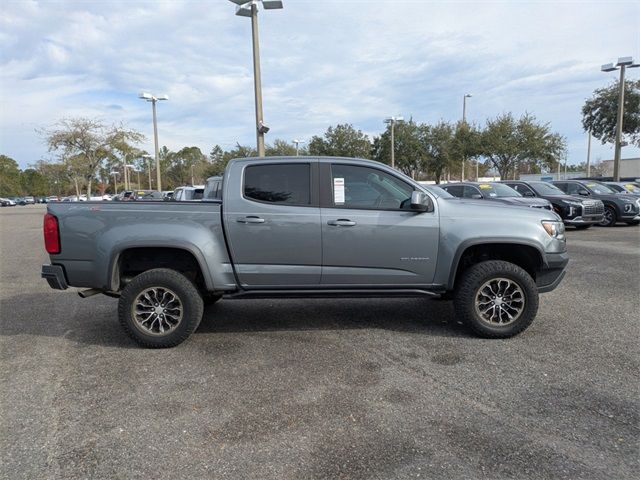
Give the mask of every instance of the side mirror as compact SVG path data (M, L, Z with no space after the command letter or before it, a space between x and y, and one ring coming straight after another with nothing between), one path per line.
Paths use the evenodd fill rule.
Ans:
M419 191L413 191L411 197L411 202L410 206L412 210L420 212L424 212L433 211L431 201L429 197L426 193Z
M473 199L481 199L483 198L481 194L472 194L471 197Z
M584 196L588 196L590 195L588 191L585 189L579 189L578 192L579 195Z

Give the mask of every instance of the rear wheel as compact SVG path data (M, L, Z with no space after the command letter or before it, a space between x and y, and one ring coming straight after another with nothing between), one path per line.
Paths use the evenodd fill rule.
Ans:
M538 292L534 281L530 275L519 266L505 261L492 260L476 264L463 272L456 292L454 306L457 318L464 323L478 335L487 338L505 338L513 336L525 330L532 322L537 314L538 304Z
M119 321L129 336L142 346L152 348L164 348L176 346L184 341L198 326L203 316L203 300L194 284L179 272L169 269L152 269L137 276L123 289L118 305Z
M616 224L617 219L617 215L614 208L610 206L606 206L604 212L603 218L599 225L601 226L610 227Z

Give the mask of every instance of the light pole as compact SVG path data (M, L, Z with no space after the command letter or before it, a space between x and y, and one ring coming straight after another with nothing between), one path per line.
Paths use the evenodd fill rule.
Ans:
M591 148L591 129L589 129L588 132L588 138L587 159L587 165L586 163L587 171L587 177L590 177L591 165L590 166Z
M385 118L384 123L390 125L391 143L391 167L395 169L395 158L394 131L396 123L404 121L403 117L399 116L394 116Z
M194 186L195 186L194 171L194 166L192 163L191 168L191 185Z
M115 171L111 171L110 174L111 175L114 177L114 184L115 192L116 196L118 194L117 185L117 175L119 175L119 172Z
M167 100L170 98L166 95L158 96L158 97L146 92L141 92L138 97L152 103L153 122L154 134L155 160L156 165L157 187L158 191L161 191L161 176L159 164L159 148L158 139L157 124L156 105L157 101Z
M300 155L299 154L299 144L304 143L306 141L295 139L291 142L294 143L296 147L296 156Z
M635 68L640 67L640 64L634 64L632 57L619 57L615 66L611 63L602 66L600 71L607 72L614 71L620 69L619 93L615 141L614 167L613 176L613 180L617 182L620 181L620 173L621 143L621 139L623 127L624 107L625 68Z
M265 157L265 152L264 136L269 130L265 123L264 124L262 102L261 78L259 49L258 22L258 5L261 1L264 9L283 9L283 4L281 0L229 0L236 5L236 16L250 17L252 26L253 59L254 77L254 86L256 121L257 151L259 157Z
M126 164L125 167L128 168L132 169L135 173L136 169L136 166L132 164ZM131 183L132 183L130 179L129 180L128 182L129 186L128 190L133 190ZM140 188L139 179L139 171L138 174L138 182L137 186L138 190ZM128 175L128 170L127 172L127 177Z
M466 126L466 99L472 97L472 94L468 94L464 94L463 99L463 109L462 120L463 126ZM464 181L465 161L465 157L463 152L462 162L461 179L461 181Z
M151 172L152 168L151 161L153 157L152 157L148 155L144 155L143 158L147 160L148 175L149 189L150 190L152 190L152 185Z

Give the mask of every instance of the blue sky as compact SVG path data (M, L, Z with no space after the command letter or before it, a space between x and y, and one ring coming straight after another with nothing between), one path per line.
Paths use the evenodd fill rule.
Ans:
M569 164L586 160L587 139L580 126L580 108L593 90L613 82L616 73L600 73L600 65L630 54L640 60L640 2L501 1L481 2L377 0L284 0L285 9L260 13L260 29L265 119L270 128L266 142L276 139L308 139L331 125L348 122L372 136L383 131L383 117L399 114L425 123L461 118L463 93L474 94L468 101L467 120L482 123L487 118L511 110L516 116L528 111L568 138ZM49 155L36 129L50 126L62 117L81 116L99 117L107 123L123 123L148 135L143 147L152 152L151 105L136 98L140 90L171 96L158 106L160 144L175 149L196 144L207 154L215 143L229 149L238 142L252 146L255 141L250 29L250 19L234 16L234 5L226 0L180 1L72 1L42 2L5 0L0 8L0 152L16 159L23 168ZM613 158L613 147L593 142L592 160ZM623 157L640 156L640 149L625 147ZM629 71L629 78L639 78L639 69Z

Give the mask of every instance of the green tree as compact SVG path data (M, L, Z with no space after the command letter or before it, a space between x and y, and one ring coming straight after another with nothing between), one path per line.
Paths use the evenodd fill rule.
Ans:
M592 97L587 100L582 108L582 124L585 131L591 131L592 135L603 143L614 142L617 120L619 88L619 82L615 82L607 87L601 88L594 91ZM631 81L627 80L625 86L623 128L623 133L629 142L640 147L640 80Z
M20 194L21 187L20 182L20 170L16 161L12 158L5 155L0 155L0 195L5 196L14 196Z
M47 180L40 172L33 168L29 168L21 172L20 179L23 194L37 196L44 196L49 194L49 186Z
M566 153L566 140L561 135L552 132L548 124L542 124L537 121L534 116L527 114L516 120L510 112L488 120L480 136L480 153L487 158L499 173L501 178L506 179L511 176L515 177L518 171L525 168L530 170L532 165L543 166L551 168L559 163Z
M206 158L202 152L198 147L193 146L191 147L185 147L170 156L170 166L166 172L169 182L175 186L179 186L193 183L191 179L202 179L204 168L206 163Z
M395 167L407 175L415 177L424 167L425 154L421 140L420 126L412 120L405 122L397 122L394 128L394 135ZM373 159L390 165L391 161L391 140L390 125L380 136L374 138L373 147Z
M251 147L240 145L238 142L232 150L222 152L222 154L218 156L216 160L207 165L205 171L206 176L222 175L228 163L231 159L253 157L257 156L257 151Z
M475 163L471 161L481 154L480 142L480 137L478 129L473 125L460 121L455 127L450 150L451 162L450 168L454 172L460 172L460 176L462 181L462 168L463 160L465 165L464 170L464 175L467 179L472 177L471 171L472 167Z
M91 183L98 166L105 158L109 151L107 130L102 121L79 117L60 120L52 130L43 132L50 151L56 151L62 153L67 160L72 160L75 176L84 178L87 183L87 198L91 193ZM80 183L76 177L76 186Z
M438 185L446 169L450 166L454 139L454 127L448 122L441 121L434 126L424 125L420 126L421 141L425 156L425 165L429 173Z
M338 156L362 158L370 158L372 151L372 145L367 135L361 131L356 129L350 124L340 124L334 127L329 127L322 137L315 136L310 140L308 149L310 155L328 156Z
M273 144L266 146L265 151L265 156L296 156L296 150L295 145L284 140L280 139L276 139ZM298 153L300 155L306 154L305 149L301 148Z

